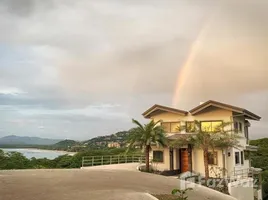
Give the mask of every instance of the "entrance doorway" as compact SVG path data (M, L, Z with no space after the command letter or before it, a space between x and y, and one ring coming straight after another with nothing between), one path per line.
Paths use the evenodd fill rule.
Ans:
M188 153L188 149L180 149L180 165L181 173L189 171L189 160Z

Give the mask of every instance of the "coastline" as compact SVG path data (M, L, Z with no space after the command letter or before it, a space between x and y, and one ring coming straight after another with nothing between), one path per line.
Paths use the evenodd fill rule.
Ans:
M52 150L48 149L34 148L27 147L25 148L21 147L17 148L12 147L8 148L4 147L6 148L1 148L0 146L0 149L12 149L23 150L27 150L31 151L32 150L36 150L44 152L56 152L64 154L67 154L72 156L76 154L78 152L71 152L60 150Z

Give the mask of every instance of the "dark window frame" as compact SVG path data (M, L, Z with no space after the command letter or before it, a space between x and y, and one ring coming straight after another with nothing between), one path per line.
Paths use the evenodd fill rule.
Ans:
M180 131L181 130L174 131L170 131L173 129L171 128L172 124L177 124L178 122L181 127L181 121L173 121L171 122L161 122L161 126L163 127L163 124L169 124L169 130L165 132L170 133L179 133Z
M200 121L200 131L203 132L202 129L202 123L206 123L211 122L209 123L217 122L221 122L223 124L224 121L222 120L208 120L204 121ZM212 131L207 131L212 133L214 132ZM212 124L211 123L211 125L212 125ZM211 127L212 129L212 126Z
M243 123L239 121L234 121L234 132L237 133L242 133L243 131Z
M218 152L214 151L216 152L208 152L208 164L211 165L218 165Z
M235 155L235 164L237 165L241 164L240 161L240 152L235 152L234 157Z
M177 122L170 122L170 132L172 133L176 133L180 132L181 124L181 122L179 121L175 121ZM178 129L177 131L172 131L172 124L179 124Z
M159 150L154 150L153 153L153 162L162 163L164 163L164 152ZM160 153L160 154L159 158L154 158L159 156L155 156L157 155L154 153ZM162 157L161 155L162 153Z
M239 126L238 129L239 132L243 132L243 126L242 122L238 122L239 125L237 126Z
M161 122L161 125L166 132L170 132L171 131L171 127L170 122ZM169 131L167 131L164 129L163 124L169 124Z
M196 124L195 126L195 121L186 121L186 133L194 133L196 130L196 126L195 128ZM193 130L194 131L189 130L188 128L188 124L193 124L194 125Z

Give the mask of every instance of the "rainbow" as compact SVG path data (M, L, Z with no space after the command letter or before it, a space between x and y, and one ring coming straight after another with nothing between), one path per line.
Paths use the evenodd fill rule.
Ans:
M210 24L211 23L206 23L206 25L202 27L195 40L192 44L189 52L187 57L178 74L178 77L176 83L175 90L172 101L172 104L175 108L179 104L179 100L181 92L185 84L187 79L189 78L191 73L193 72L194 62L197 55L200 51L201 47L202 48L205 37L207 35L207 31Z

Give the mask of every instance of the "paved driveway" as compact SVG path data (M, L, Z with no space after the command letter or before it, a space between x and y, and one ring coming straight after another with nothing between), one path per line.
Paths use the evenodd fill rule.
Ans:
M169 193L173 188L178 187L179 183L178 179L165 177L161 176L133 171L109 169L82 170L78 169L71 170L38 170L4 171L0 171L0 199L3 200L99 200L97 199L106 200L134 199L145 200L149 198L143 193ZM222 199L228 199L226 196L209 191L211 190L197 188L189 193L189 200Z

